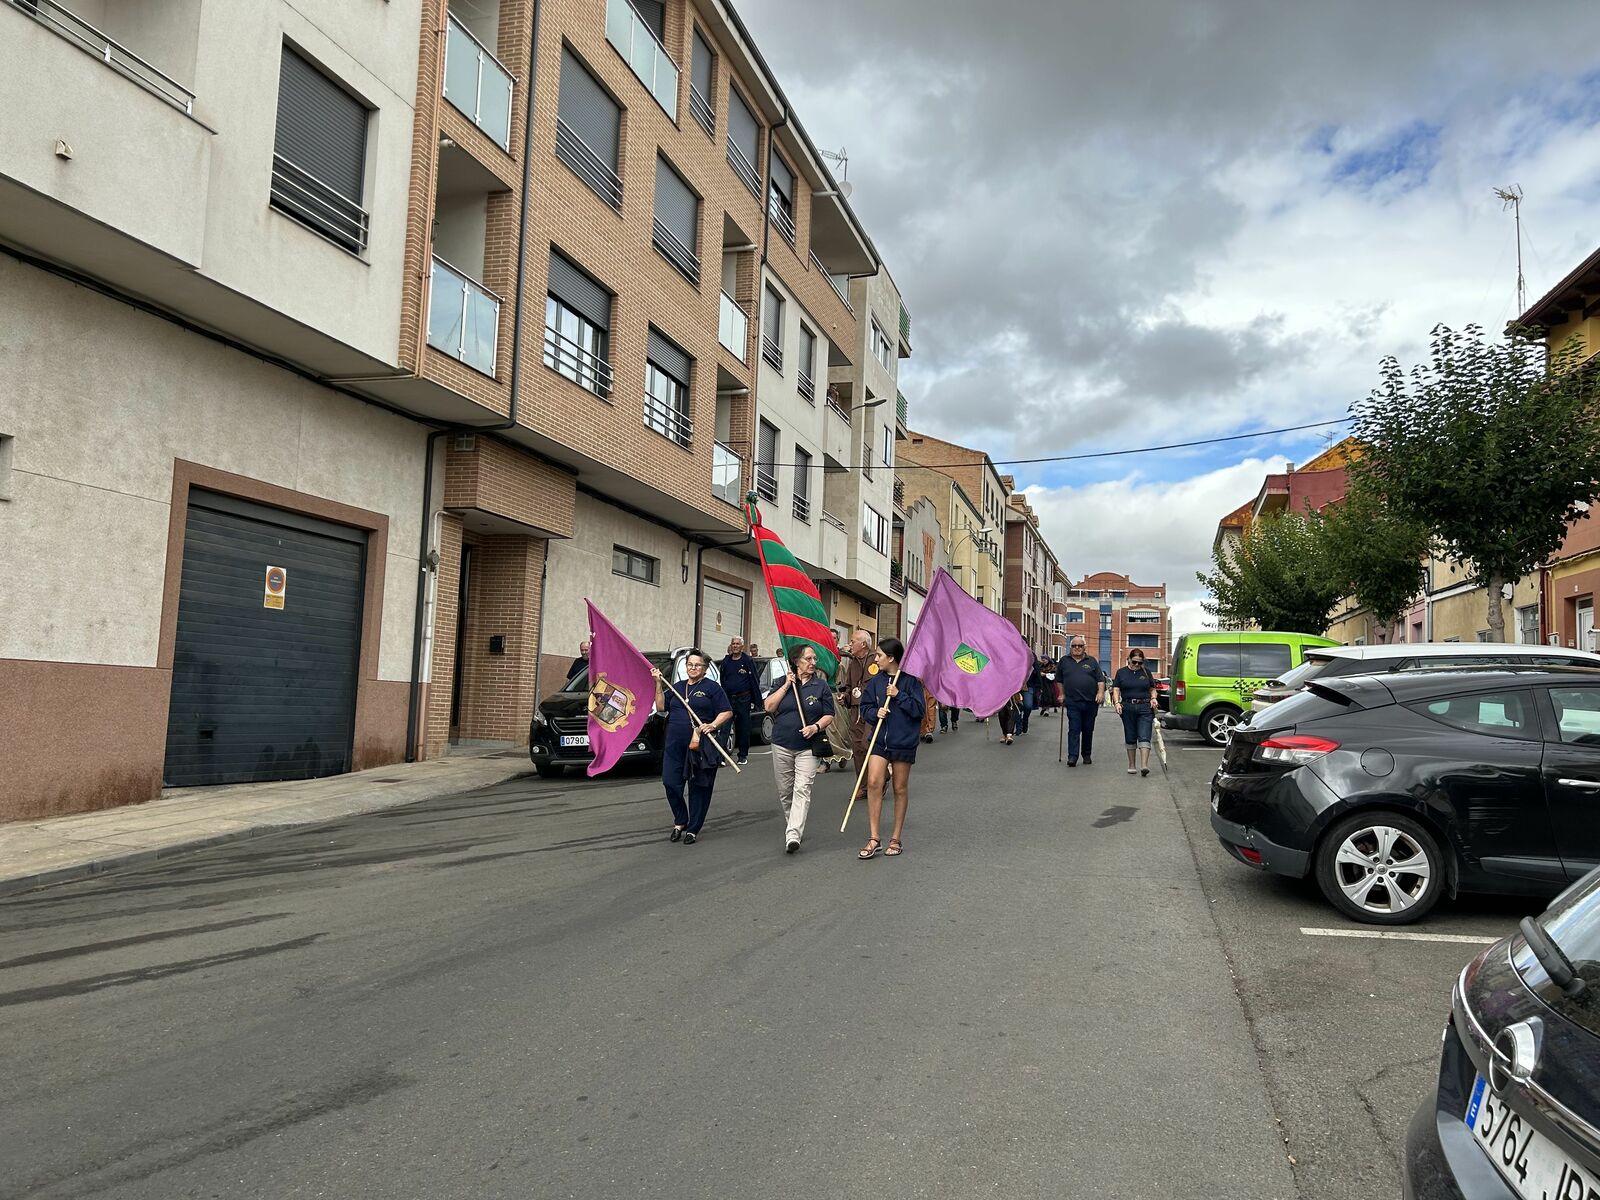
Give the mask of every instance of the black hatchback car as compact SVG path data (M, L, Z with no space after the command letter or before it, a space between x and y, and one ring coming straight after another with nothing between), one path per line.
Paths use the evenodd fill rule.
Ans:
M1588 1200L1600 1196L1600 871L1596 871L1561 896L1541 918L1522 921L1522 934L1497 942L1464 969L1453 991L1436 1089L1414 1116L1406 1140L1404 1191L1409 1200Z
M1320 680L1235 729L1211 788L1212 825L1229 853L1246 866L1298 877L1312 875L1329 901L1351 918L1378 924L1402 924L1422 918L1444 894L1462 891L1552 896L1600 863L1600 671L1500 668L1417 672Z

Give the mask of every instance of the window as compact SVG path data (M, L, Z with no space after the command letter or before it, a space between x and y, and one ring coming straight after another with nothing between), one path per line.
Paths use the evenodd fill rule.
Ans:
M887 553L888 537L887 520L870 505L863 505L863 541L871 548L881 553Z
M1229 679L1239 677L1241 669L1241 655L1239 644L1212 643L1199 645L1196 655L1196 675L1203 678L1220 678Z
M887 371L893 372L895 360L894 349L874 317L871 322L871 348L873 355ZM986 498L986 507L991 517L997 515L993 501Z
M1539 620L1540 612L1538 604L1517 608L1516 613L1516 640L1523 644L1536 644L1540 643L1539 630Z
M367 247L368 215L363 207L368 111L362 103L287 46L282 51L273 162L269 199L271 207L356 255Z
M657 163L653 242L656 249L693 285L700 286L701 262L697 252L700 199L676 171L665 159L658 156Z
M774 226L792 248L796 240L796 225L794 200L795 176L782 157L774 151L769 156L770 183L769 187L768 212Z
M1110 631L1112 628L1112 614L1103 612L1100 616L1100 629L1103 631Z
M1284 643L1246 643L1241 646L1241 675L1246 678L1275 678L1291 669L1293 664L1290 646Z
M693 34L691 64L690 107L694 117L708 135L715 135L715 113L712 101L714 90L715 55L697 28Z
M659 560L619 545L613 545L613 573L625 577L653 585L659 583Z
M1504 691L1446 698L1411 706L1415 710L1443 724L1471 732L1489 735L1530 738L1536 729L1531 702L1531 693L1524 691Z
M757 490L766 499L776 501L778 492L776 469L778 449L778 429L762 419L759 423L757 456L759 460L754 464Z
M1600 747L1600 689L1588 688L1552 688L1549 694L1556 716L1560 740L1564 743Z
M1132 624L1160 624L1160 613L1146 610L1130 610L1127 614L1127 623Z
M647 426L685 448L691 445L692 431L688 402L692 360L688 354L653 328L649 328L645 382L645 398L644 421Z
M813 458L810 453L797 445L795 452L795 475L792 490L793 494L792 501L793 514L799 520L810 523L809 481Z
M655 99L673 120L677 120L678 69L663 47L665 0L606 0L606 35L608 40Z
M762 356L773 368L781 373L783 369L783 354L784 300L769 283L764 289L762 312Z
M1068 609L1064 615L1065 622L1074 623L1081 623L1085 620L1085 615L1083 611L1078 609Z
M727 142L727 159L737 175L753 195L760 199L760 181L754 165L759 157L760 126L748 105L737 90L730 87Z
M810 403L815 403L815 376L816 334L802 322L800 326L799 341L799 356L797 368L797 389L800 395Z
M894 433L891 427L886 426L883 428L882 461L884 466L892 467L894 460Z
M570 51L564 50L562 56L555 153L582 181L613 209L620 211L622 203L622 185L619 175L619 150L620 108L590 72Z
M1135 648L1151 649L1159 646L1159 635L1153 634L1129 634L1127 640L1127 644L1130 649Z
M602 398L610 398L613 371L607 359L611 295L583 271L553 249L550 258L544 358L545 365Z

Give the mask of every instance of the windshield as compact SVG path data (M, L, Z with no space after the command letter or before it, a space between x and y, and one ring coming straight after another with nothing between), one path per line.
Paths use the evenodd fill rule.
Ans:
M681 652L674 660L664 653L650 653L645 656L655 668L665 670L669 661L675 661L675 667L669 676L673 682L681 683L686 677ZM587 668L578 672L560 691L568 693L586 693L589 689L589 672ZM719 680L720 674L714 662L708 666L708 676L714 680Z
M1308 657L1302 664L1283 674L1273 681L1275 685L1287 689L1296 690L1325 670L1330 660L1326 658L1312 658Z
M1538 920L1571 964L1575 974L1588 985L1578 997L1570 996L1553 982L1524 940L1519 938L1513 944L1515 965L1525 984L1542 1000L1563 1016L1593 1033L1600 1034L1600 868L1596 868L1557 898Z

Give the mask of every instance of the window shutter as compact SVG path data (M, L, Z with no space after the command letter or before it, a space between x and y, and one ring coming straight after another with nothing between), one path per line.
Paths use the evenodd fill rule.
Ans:
M775 463L777 455L777 429L766 422L760 422L758 452L761 461L768 464Z
M362 205L368 116L365 106L285 45L282 52L275 152L358 206Z
M802 325L800 332L800 358L799 365L801 372L810 378L814 378L815 366L815 336L811 330Z
M771 156L770 170L773 187L793 204L795 180L793 173L781 157L775 151Z
M687 388L689 386L692 360L688 354L661 334L652 326L648 335L648 358L660 370Z
M665 42L665 0L630 0L635 10L655 34L658 40Z
M712 102L712 82L714 54L697 29L693 35L693 48L691 68L692 85L708 103Z
M796 476L793 490L795 495L804 499L809 497L809 478L812 461L812 457L809 452L797 446L796 451Z
M698 253L698 228L699 200L673 168L659 156L657 166L654 216L692 253Z
M783 300L769 285L765 290L765 299L762 312L763 332L767 339L777 345L782 346Z
M731 142L741 151L753 167L759 162L759 124L736 89L730 89L730 98L728 120L729 128L728 135Z
M609 331L611 302L610 294L585 273L553 249L550 258L548 291L600 329Z
M615 172L618 164L620 109L589 72L569 51L563 51L559 103L559 116L572 132Z

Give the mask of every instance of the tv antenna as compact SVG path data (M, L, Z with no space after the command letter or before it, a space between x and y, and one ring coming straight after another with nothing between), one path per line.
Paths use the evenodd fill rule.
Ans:
M1516 230L1517 268L1517 285L1518 317L1526 310L1526 289L1522 258L1522 239L1520 223L1520 207L1523 197L1523 192L1519 185L1513 184L1505 188L1494 188L1494 194L1503 201L1502 210L1511 209L1514 213Z
M849 163L848 152L845 147L841 147L839 151L822 150L818 152L823 158L838 165L839 169L838 191L843 198L848 199L853 191L853 185L848 182L848 167Z

